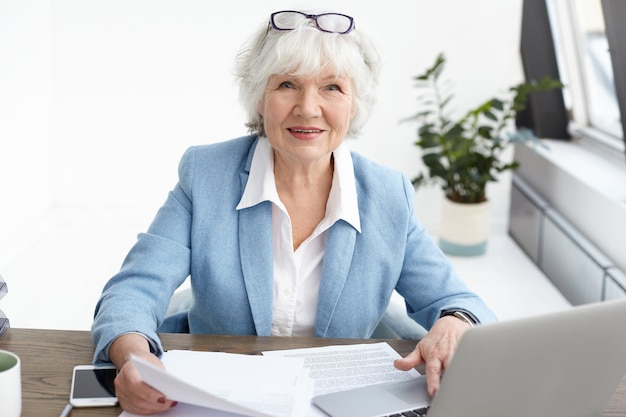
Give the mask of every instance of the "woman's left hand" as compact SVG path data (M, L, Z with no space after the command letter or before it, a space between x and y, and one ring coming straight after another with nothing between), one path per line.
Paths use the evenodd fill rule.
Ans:
M405 357L394 362L394 366L400 370L408 370L420 364L425 364L425 371L429 396L434 396L439 388L442 373L449 365L455 350L463 333L470 328L470 325L453 316L444 316L436 321L425 337L418 343L413 351Z

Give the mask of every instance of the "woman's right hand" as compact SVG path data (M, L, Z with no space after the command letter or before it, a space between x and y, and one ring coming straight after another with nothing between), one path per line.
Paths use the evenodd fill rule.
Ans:
M132 354L164 369L163 363L155 355L150 352L147 340L139 334L128 334L121 336L112 343L108 354L120 371L115 380L116 395L122 408L131 413L141 415L148 415L162 412L176 405L175 401L168 400L162 393L143 382L137 368L129 359Z

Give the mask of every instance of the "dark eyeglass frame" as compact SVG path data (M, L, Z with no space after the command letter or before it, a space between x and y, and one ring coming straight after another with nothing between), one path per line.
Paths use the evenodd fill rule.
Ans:
M323 32L330 33L347 34L354 30L355 26L354 19L350 16L344 14L331 12L329 13L324 13L316 15L293 10L283 10L275 12L270 15L270 25L272 29L279 31L285 31L294 30L294 28L283 28L276 24L275 20L275 16L284 13L295 13L301 15L315 23L315 27L319 30ZM344 31L338 31L328 30L321 27L318 21L318 17L323 17L325 16L340 16L346 18L350 23L348 29Z

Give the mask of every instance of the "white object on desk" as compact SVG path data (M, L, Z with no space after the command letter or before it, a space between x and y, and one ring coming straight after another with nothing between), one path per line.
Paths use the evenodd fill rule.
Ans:
M14 353L4 350L0 350L0 415L3 417L20 417L22 408L21 387L21 362L19 357Z

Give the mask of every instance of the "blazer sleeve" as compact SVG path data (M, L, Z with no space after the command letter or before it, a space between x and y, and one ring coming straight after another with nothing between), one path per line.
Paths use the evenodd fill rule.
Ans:
M479 296L470 290L454 270L451 263L428 234L425 228L421 225L414 212L414 187L404 175L404 188L409 209L408 224L406 238L406 247L402 269L396 288L399 294L404 297L409 316L428 330L444 311L452 309L457 309L469 312L481 323L493 322L497 319L494 314Z
M137 241L126 257L119 272L111 278L105 286L96 307L92 331L92 336L96 346L94 362L109 362L108 349L114 339L125 333L140 333L147 337L154 348L154 353L161 355L162 349L156 330L164 318L172 294L182 283L190 273L190 251L191 213L190 185L192 176L194 152L192 147L185 153L179 165L179 182L169 194L164 204L159 210L147 232L139 235Z

